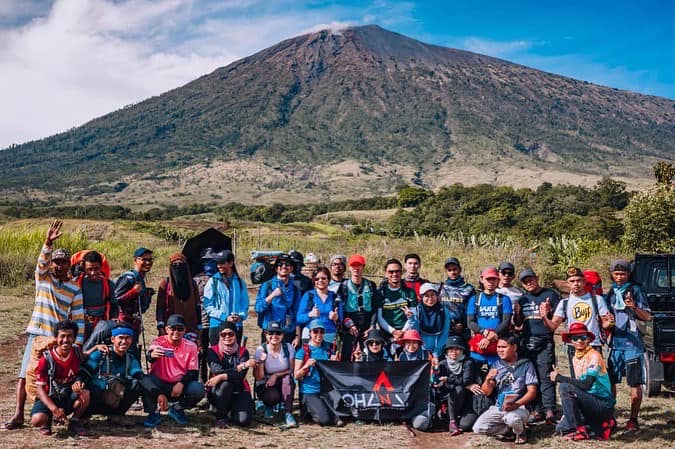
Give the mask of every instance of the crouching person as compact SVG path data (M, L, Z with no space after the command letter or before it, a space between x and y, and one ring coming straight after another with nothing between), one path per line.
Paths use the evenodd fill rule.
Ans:
M80 419L87 409L90 399L90 394L79 375L81 359L79 351L73 347L78 330L78 326L74 321L66 320L57 323L55 327L56 345L53 349L46 351L40 359L36 368L36 383L37 397L31 412L31 421L34 426L39 427L40 433L44 435L51 435L53 422L60 424L68 424L68 430L75 435L82 436L86 435L86 430L81 424ZM71 419L67 417L72 413Z
M499 337L497 345L497 353L499 358L489 370L481 387L482 392L489 396L496 393L496 403L479 416L473 427L473 432L494 436L504 440L514 439L516 444L527 444L527 437L525 433L525 424L530 416L526 406L536 399L538 383L537 373L532 363L527 359L520 359L518 353L519 338L511 333Z
M210 372L210 379L206 382L208 400L215 409L216 420L215 427L224 428L231 422L238 426L248 426L251 421L253 404L250 389L246 376L249 368L255 366L255 362L249 359L248 350L237 343L237 327L235 323L226 321L218 328L219 342L210 347L207 353L207 360Z
M89 356L83 367L83 373L86 378L86 382L91 392L92 400L87 415L99 414L108 416L109 421L127 425L132 423L119 419L111 418L115 416L123 416L142 394L142 388L140 382L144 375L142 368L136 357L130 354L129 350L133 343L134 330L127 324L122 323L114 326L111 332L112 347L100 345Z
M144 423L146 427L153 428L161 423L160 411L168 411L168 415L179 425L186 425L188 421L183 409L193 408L204 396L204 387L198 380L198 349L196 344L184 338L186 328L183 316L175 313L166 320L166 334L154 339L148 349L146 356L151 365L150 373L141 380L143 388L143 404L148 416Z

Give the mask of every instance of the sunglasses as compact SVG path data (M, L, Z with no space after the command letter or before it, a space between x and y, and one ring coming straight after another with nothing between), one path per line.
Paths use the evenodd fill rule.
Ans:
M231 337L237 335L233 332L229 331L227 332L221 332L220 335L222 337Z
M570 340L573 341L584 341L588 340L588 336L584 334L585 335L574 335L570 337Z
M278 267L291 267L292 265L291 263L287 262L282 262L278 264Z
M167 328L171 331L177 332L181 332L185 331L185 327L181 326L173 326Z
M367 342L367 345L372 346L378 346L382 345L382 343L378 341L371 341Z
M314 278L314 281L326 281L329 279L326 277L318 277Z
M323 329L317 328L319 329L314 329L310 331L313 333L324 334L325 332L325 330Z
M399 274L403 271L401 270L388 270L387 273L390 274Z
M268 331L268 335L273 336L281 336L282 334L282 332L280 331Z
M500 273L505 276L514 276L514 272L510 271L501 271Z

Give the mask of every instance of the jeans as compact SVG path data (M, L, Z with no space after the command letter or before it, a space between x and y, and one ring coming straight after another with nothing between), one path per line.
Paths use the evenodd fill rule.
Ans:
M562 421L558 425L556 430L562 432L570 431L582 425L590 424L599 427L602 422L606 421L613 416L614 407L606 400L588 393L575 385L568 383L561 383L559 386L559 393L564 416Z

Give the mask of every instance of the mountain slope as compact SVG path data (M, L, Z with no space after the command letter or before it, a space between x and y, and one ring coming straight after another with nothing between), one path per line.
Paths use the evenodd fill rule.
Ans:
M415 182L434 185L433 177L446 167L484 164L503 169L514 165L622 176L645 175L655 159L673 160L675 151L675 101L613 89L542 72L483 55L428 45L372 25L334 32L324 31L289 39L162 95L98 118L76 129L0 152L0 188L12 190L31 188L64 189L63 182L54 173L66 175L71 189L97 193L106 189L86 189L95 184L112 186L121 181L175 176L182 168L217 161L255 161L283 173L352 159L368 168L388 163L411 167Z

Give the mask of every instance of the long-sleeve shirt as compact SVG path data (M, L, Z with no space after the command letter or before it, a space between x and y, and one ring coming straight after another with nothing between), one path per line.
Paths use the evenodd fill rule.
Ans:
M262 329L266 329L267 325L272 321L277 321L284 326L284 332L289 335L295 333L295 320L300 297L299 292L291 279L285 284L276 276L261 285L256 300L255 309L258 314L263 316L260 322ZM268 295L278 287L282 291L282 295L274 297L270 303L264 300Z
M203 304L205 311L209 318L209 327L217 327L227 320L228 316L233 313L237 314L241 319L235 324L239 327L243 326L243 321L247 319L248 315L249 303L248 291L245 283L239 276L223 279L221 274L219 272L208 280L204 289Z
M78 333L76 337L76 342L81 345L84 340L84 315L82 294L78 284L70 280L62 282L56 279L49 271L49 264L51 260L52 246L43 245L37 264L35 274L36 289L35 296L35 306L29 323L26 329L27 333L36 335L49 336L54 336L55 327L58 322L69 318L78 324Z
M332 334L337 332L335 323L328 318L330 313L337 308L338 318L338 323L342 321L343 317L343 312L342 301L336 301L336 296L332 291L328 290L328 296L324 302L320 297L316 290L310 290L302 296L297 312L296 321L299 326L306 326L313 318L308 317L313 307L318 307L320 314L318 318L325 327L326 334Z

